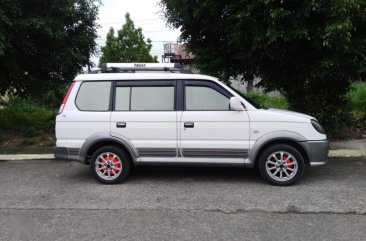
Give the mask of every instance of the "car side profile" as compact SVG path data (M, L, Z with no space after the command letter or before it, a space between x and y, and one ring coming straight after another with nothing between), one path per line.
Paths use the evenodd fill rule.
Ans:
M270 184L283 186L293 184L302 177L309 166L318 166L326 164L329 147L329 143L323 128L314 117L303 114L282 110L262 108L212 76L194 74L176 64L135 64L109 63L102 66L100 73L78 75L68 89L56 119L56 135L57 141L54 153L56 158L76 161L90 165L91 172L100 183L112 184L124 181L133 167L143 165L201 165L232 166L258 168L260 175Z

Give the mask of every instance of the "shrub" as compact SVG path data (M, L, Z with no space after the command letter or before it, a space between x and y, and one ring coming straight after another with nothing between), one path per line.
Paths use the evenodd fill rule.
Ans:
M348 103L348 107L350 111L351 116L356 119L362 119L366 118L366 83L364 82L357 82L352 84L350 91L346 94L346 99Z
M254 92L247 93L246 96L256 102L262 106L272 108L284 109L288 109L289 105L285 96L279 93L267 93L267 94L260 91L252 91Z
M23 127L20 129L21 133L24 137L31 138L36 136L40 133L39 132L35 127L31 126L26 126L28 127Z
M4 131L0 128L0 145L5 139L5 135Z
M8 102L6 106L2 109L0 109L0 127L6 129L17 130L21 130L23 134L32 136L37 131L43 130L48 131L52 130L54 128L55 120L55 116L57 111L53 109L49 109L45 107L40 105L29 99L22 99L18 97L11 97Z
M31 146L35 144L35 141L34 140L30 138L27 138L23 140L22 143L24 146Z
M48 108L55 109L59 108L59 107L68 88L68 85L64 85L60 87L46 92L40 96L37 96L33 97L33 101L34 100L38 103L39 103Z

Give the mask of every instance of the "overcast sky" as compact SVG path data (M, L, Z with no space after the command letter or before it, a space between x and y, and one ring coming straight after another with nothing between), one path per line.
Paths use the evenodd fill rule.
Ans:
M163 17L160 6L158 4L160 0L102 0L103 6L100 7L99 12L99 18L98 23L102 26L98 31L98 36L97 42L99 46L103 46L105 43L106 35L110 27L112 27L116 30L121 29L121 28L125 21L125 14L129 11L131 19L134 21L136 27L142 27L145 40L149 37L152 41L153 46L151 52L152 55L157 55L160 62L163 51L163 42L176 41L180 34L180 30L174 30L166 26L166 22ZM98 64L99 57L97 56L91 60L96 64Z

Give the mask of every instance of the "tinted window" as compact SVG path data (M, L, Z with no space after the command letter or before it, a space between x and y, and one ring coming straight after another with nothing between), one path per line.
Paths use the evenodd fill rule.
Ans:
M202 86L185 86L185 102L186 110L229 110L229 99L225 96L217 91L211 88Z
M76 100L76 104L79 109L83 111L108 111L109 109L110 98L111 82L83 82L80 87Z
M118 111L125 111L129 110L134 111L174 111L174 86L134 86L132 87L117 87L116 92L116 100L115 109Z
M127 111L129 110L130 92L131 87L117 87L116 90L116 95L115 110L120 111Z

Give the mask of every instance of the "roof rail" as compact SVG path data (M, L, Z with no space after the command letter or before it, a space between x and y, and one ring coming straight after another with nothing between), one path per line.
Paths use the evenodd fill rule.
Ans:
M165 72L171 72L176 73L174 72L192 74L194 73L189 69L185 69L182 64L174 63L105 63L100 65L100 72L103 73L131 73L147 71L148 72L156 71Z

